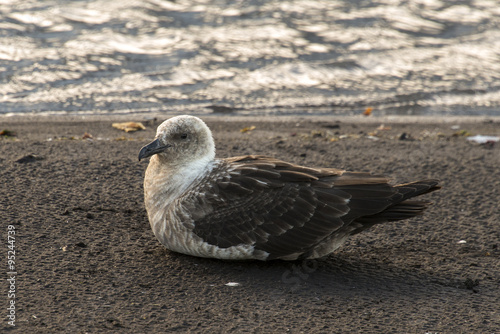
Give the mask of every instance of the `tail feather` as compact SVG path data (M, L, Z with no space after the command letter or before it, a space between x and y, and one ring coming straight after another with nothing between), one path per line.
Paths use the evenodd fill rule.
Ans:
M417 196L432 192L441 188L438 184L440 181L433 179L418 181L409 183L396 185L395 188L397 188L399 193L403 195L402 201Z
M414 197L432 192L441 188L438 184L439 180L423 180L395 186L402 198L377 214L360 217L355 220L357 223L361 224L359 228L355 229L352 234L358 233L376 224L407 219L423 214L424 210L432 203L428 201L408 200Z
M406 201L401 203L394 205L388 208L382 212L376 215L368 217L372 219L375 218L382 219L385 221L394 221L407 219L415 216L423 214L423 211L432 203L427 201Z

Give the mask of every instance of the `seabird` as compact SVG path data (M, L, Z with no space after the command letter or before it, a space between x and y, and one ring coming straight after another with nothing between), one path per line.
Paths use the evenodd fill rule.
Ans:
M200 118L184 115L168 119L158 127L155 139L140 150L139 160L151 157L144 178L145 204L152 230L160 242L167 248L173 251L199 257L235 260L253 259L264 260L280 259L285 260L310 259L326 256L338 248L350 236L358 233L376 224L410 218L422 213L430 203L426 201L416 201L411 198L439 189L437 180L425 180L391 186L387 177L361 172L352 172L331 168L309 168L262 155L250 155L221 159L215 158L215 146L211 131Z

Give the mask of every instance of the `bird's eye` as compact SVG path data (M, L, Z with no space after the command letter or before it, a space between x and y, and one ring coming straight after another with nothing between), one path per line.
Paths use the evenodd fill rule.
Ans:
M183 134L182 133L180 137L181 139L185 139L189 136L185 133L184 133Z

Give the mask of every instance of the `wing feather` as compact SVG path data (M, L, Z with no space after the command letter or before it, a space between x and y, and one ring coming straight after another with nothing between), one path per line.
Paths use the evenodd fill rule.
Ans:
M342 226L344 222L339 218L348 211L345 204L350 195L344 192L328 192L331 185L322 188L318 193L310 183L319 180L322 176L329 177L335 174L339 175L340 171L328 170L322 171L286 163L275 159L256 156L227 159L215 172L225 176L210 185L218 191L197 189L197 193L203 192L208 195L204 197L205 204L213 208L212 212L202 217L197 216L194 226L193 232L208 243L224 248L250 242L257 249L271 253L270 258L276 258L307 250ZM189 210L197 210L194 206ZM214 192L218 196L211 196Z
M253 245L256 252L264 251L269 253L268 260L276 258L284 258L298 254L307 254L324 240L331 237L336 231L347 231L356 233L378 222L408 218L422 211L426 205L421 202L403 201L416 195L434 190L435 186L430 182L415 183L396 186L389 185L387 178L366 173L352 173L334 169L317 169L299 166L272 158L260 156L243 156L222 160L211 174L218 176L210 182L200 182L202 188L196 190L197 194L202 193L206 196L198 196L199 201L183 198L189 210L202 212L194 215L193 233L208 243L223 248L244 244ZM348 225L355 221L357 225L349 230Z

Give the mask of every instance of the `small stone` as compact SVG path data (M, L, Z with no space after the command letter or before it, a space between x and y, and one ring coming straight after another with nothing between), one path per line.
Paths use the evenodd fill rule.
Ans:
M20 163L29 163L41 160L45 159L44 158L33 154L29 154L15 161L15 162Z
M234 282L228 282L230 283L226 283L225 286L234 287L236 287L240 285L240 283Z

